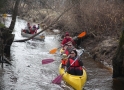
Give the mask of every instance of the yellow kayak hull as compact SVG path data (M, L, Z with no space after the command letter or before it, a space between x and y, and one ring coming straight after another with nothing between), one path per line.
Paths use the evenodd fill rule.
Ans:
M59 72L61 75L64 74L63 76L63 80L69 85L76 90L82 90L87 80L87 75L85 70L83 68L83 75L81 76L77 76L66 73L65 73L63 68L61 68L61 63L59 67Z

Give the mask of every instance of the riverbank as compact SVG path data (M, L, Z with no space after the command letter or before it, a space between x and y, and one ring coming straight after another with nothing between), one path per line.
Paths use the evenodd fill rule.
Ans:
M101 39L90 37L88 37L84 39L83 40L81 44L81 47L84 47L87 52L89 52L90 56L91 59L92 57L92 61L93 60L100 63L111 72L113 72L112 63L112 59L117 49L118 43L119 43L119 39L115 37L107 36L104 38L99 38Z

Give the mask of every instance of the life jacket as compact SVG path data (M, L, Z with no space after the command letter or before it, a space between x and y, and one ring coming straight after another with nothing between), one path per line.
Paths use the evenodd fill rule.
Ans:
M82 70L82 66L80 66L80 64L79 64L78 60L75 61L75 63L73 59L69 59L70 62L70 64L71 65L69 69L75 68L76 69ZM73 62L74 62L74 63ZM73 64L72 63L73 63ZM72 64L72 65L71 64Z
M30 29L31 34L32 34L36 33L36 29L32 28L33 29Z
M67 50L66 49L64 53L68 56L69 55L69 51Z
M65 66L67 62L67 59L62 59L61 61L62 65L64 65Z
M72 41L71 37L69 38L64 38L61 44L63 44L63 45L70 41Z

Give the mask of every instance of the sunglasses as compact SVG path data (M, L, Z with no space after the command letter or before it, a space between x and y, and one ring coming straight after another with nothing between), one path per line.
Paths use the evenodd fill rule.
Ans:
M73 45L69 45L67 46L71 46Z

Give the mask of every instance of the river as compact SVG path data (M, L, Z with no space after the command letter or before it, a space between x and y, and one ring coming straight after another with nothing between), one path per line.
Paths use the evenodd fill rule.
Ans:
M49 54L49 52L51 49L59 47L59 43L58 38L60 38L55 35L50 35L46 34L46 37L44 42L41 41L31 40L24 42L13 42L13 43L11 47L11 56L10 58L13 65L14 66L12 66L5 64L3 69L0 68L0 90L73 90L73 89L67 86L62 82L62 86L56 85L57 84L53 84L50 82L56 78L59 74L58 73L58 68L60 61L60 57L58 54L52 55L54 54ZM112 77L112 73L104 67L98 63L92 60L85 55L84 56L83 61L86 68L87 68L88 78L87 82L84 88L84 90L124 90L123 83L119 81L113 81ZM16 40L24 39L25 38L21 36L21 29L24 28L27 23L26 21L21 19L17 18L16 24L14 29L15 39ZM45 59L54 59L55 61L51 63L47 64L42 64L41 61ZM8 27L10 24L11 19L9 16L6 20L5 25Z

